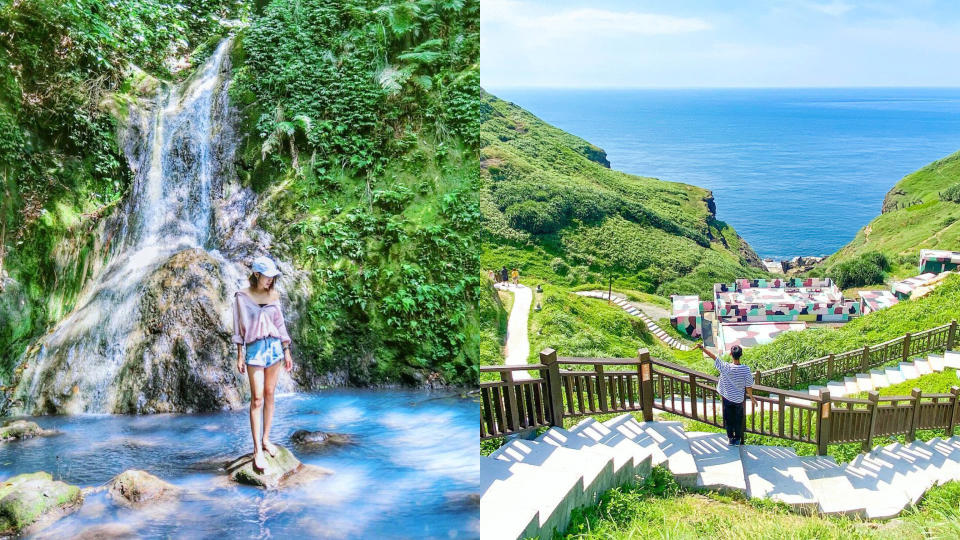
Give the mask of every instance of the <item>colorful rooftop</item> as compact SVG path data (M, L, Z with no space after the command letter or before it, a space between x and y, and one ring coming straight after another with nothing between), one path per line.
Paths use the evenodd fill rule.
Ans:
M859 292L862 313L865 314L887 308L900 302L896 295L886 290L865 290Z
M787 331L800 331L806 328L806 323L799 321L789 322L766 322L726 323L719 326L718 345L721 353L728 353L734 345L739 345L744 349L772 342L776 336Z
M960 266L960 252L941 250L924 249L920 251L920 259L918 268L918 272L923 273L930 273L928 272L938 273L955 270Z

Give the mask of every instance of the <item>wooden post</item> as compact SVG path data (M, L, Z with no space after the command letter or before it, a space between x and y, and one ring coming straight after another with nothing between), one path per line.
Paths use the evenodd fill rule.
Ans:
M638 350L640 377L640 396L642 407L644 421L653 421L653 415L654 391L652 376L652 366L648 349L642 348Z
M904 336L903 344L902 361L905 362L907 361L909 357L910 343L911 335L908 331Z
M954 346L956 334L957 320L952 320L949 328L946 347L946 350L951 350Z
M828 381L833 379L834 374L835 364L834 354L829 354L827 358L827 377Z
M607 388L604 377L603 365L597 364L595 366L595 370L598 388L598 396L600 403L600 410L603 412L608 412L607 397Z
M786 402L784 394L780 393L778 396L778 433L780 437L784 437L785 416L786 408Z
M689 376L689 381L691 389L690 393L691 397L692 413L692 418L697 421L699 418L697 410L697 401L696 403L697 388L696 375L692 373ZM706 406L705 404L704 416L706 417ZM705 401L706 404L706 398Z
M816 435L818 455L826 455L830 438L831 420L831 399L829 390L822 390L820 396L818 407L817 426L817 435Z
M948 438L953 436L957 420L958 403L960 405L960 387L952 386L949 392L952 394L951 403L951 412L946 435Z
M867 373L869 368L870 345L865 345L863 351L861 358L861 373Z
M546 348L540 354L540 359L541 363L547 366L547 392L548 396L547 400L550 404L550 420L552 426L563 427L563 415L564 417L563 404L562 387L556 351L550 348Z
M872 448L872 444L876 429L879 394L877 391L868 391L868 400L872 403L869 405L870 413L870 417L867 437L862 446L862 452L869 452Z
M791 361L790 372L789 384L791 389L796 386L797 372L797 365L795 361Z
M920 411L920 402L922 391L918 388L913 388L911 393L913 408L911 412L911 417L909 429L906 435L906 442L913 442L916 437L916 432L919 421Z
M505 384L504 388L505 392L506 401L508 428L512 431L518 431L521 429L519 412L520 404L517 395L513 372L511 371L501 371L501 379Z

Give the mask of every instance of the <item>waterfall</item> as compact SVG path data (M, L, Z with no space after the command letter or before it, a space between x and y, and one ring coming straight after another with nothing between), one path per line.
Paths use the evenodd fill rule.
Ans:
M195 74L179 85L164 85L158 90L148 128L141 163L131 163L136 178L124 209L120 229L113 240L106 264L89 279L73 310L36 344L14 393L13 411L26 414L45 412L115 412L117 379L126 362L138 362L131 344L144 340L145 331L141 322L141 305L147 278L178 251L197 247L220 263L220 282L228 284L222 288L231 294L244 276L241 265L226 260L213 246L212 194L219 168L215 155L224 120L213 116L227 114L226 99L231 39L224 39Z

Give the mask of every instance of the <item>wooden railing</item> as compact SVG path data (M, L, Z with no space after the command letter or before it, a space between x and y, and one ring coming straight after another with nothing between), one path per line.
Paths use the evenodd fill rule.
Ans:
M505 436L550 426L563 427L563 418L612 413L640 412L645 421L653 420L654 408L718 427L723 427L721 399L717 390L717 377L662 360L652 359L646 349L639 349L637 358L582 358L558 357L554 350L547 349L540 353L541 364L520 366L482 366L480 371L500 374L500 381L481 383L481 439ZM960 388L954 386L949 394L923 394L916 388L910 396L880 396L870 391L867 399L832 398L826 390L818 396L761 385L753 385L755 404L745 419L744 432L816 445L819 454L826 454L829 444L861 442L865 451L871 449L875 436L903 435L912 442L918 429L945 429L951 436L957 423L960 404Z
M769 386L785 388L792 388L817 381L832 380L859 372L864 373L873 368L900 361L906 361L913 356L952 349L955 343L957 324L955 320L947 324L912 334L908 333L882 343L836 354L833 354L799 363L794 363L755 373L755 381Z

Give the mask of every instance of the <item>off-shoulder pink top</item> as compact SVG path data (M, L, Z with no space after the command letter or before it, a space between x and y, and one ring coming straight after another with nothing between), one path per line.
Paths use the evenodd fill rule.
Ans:
M265 337L271 336L279 338L284 345L291 341L286 329L282 311L278 300L271 301L262 307L251 297L241 290L235 294L234 313L234 327L233 342L239 344L248 344Z

